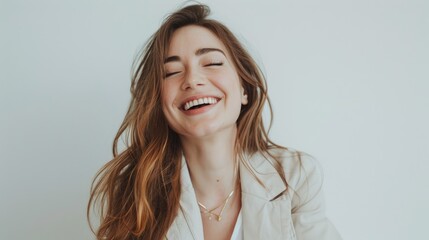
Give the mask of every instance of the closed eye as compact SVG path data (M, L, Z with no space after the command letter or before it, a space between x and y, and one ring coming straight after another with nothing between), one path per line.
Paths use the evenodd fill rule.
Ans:
M213 62L211 63L210 63L204 66L222 66L223 64L223 62Z
M175 71L177 72L173 72L167 73L169 72L166 73L165 78L169 77L176 74L180 73L180 71Z

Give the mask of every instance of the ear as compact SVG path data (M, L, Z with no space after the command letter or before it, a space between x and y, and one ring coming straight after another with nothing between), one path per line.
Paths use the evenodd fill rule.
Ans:
M247 105L248 103L248 95L246 94L245 93L243 86L241 89L242 89L241 100L242 105Z

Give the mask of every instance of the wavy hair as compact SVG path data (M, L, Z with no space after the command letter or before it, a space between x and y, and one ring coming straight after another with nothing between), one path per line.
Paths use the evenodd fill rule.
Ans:
M268 98L265 78L253 59L229 29L219 22L208 18L210 10L206 5L198 4L184 7L168 16L160 27L151 37L135 62L131 85L131 103L113 143L113 159L103 166L97 174L91 187L91 192L87 212L89 222L91 210L96 206L100 215L100 225L96 231L91 227L98 239L160 239L164 237L179 211L180 185L180 164L182 153L179 137L169 126L161 107L161 91L164 74L164 61L172 35L176 29L189 25L197 25L208 29L222 41L231 57L248 98L248 104L243 106L237 122L237 136L235 148L240 160L249 168L244 156L258 152L270 155L268 150L272 148L284 148L270 141L262 119L263 108L266 102L272 115L272 110ZM125 134L126 149L118 154L118 142ZM278 161L272 162L286 185L286 179Z

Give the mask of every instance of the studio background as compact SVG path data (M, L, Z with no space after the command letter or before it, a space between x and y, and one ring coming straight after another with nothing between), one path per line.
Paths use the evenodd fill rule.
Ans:
M429 2L421 0L287 1L225 1L201 1L209 4L214 17L229 26L244 43L260 65L266 75L275 115L271 135L278 143L308 152L321 162L325 174L324 187L327 203L327 213L345 239L353 240L408 239L429 239L427 230L429 211L429 126L429 56ZM180 6L183 1L137 1L89 0L60 1L0 0L0 239L72 240L93 238L86 221L86 209L91 181L99 168L111 158L111 143L128 107L131 64L138 51L168 13Z

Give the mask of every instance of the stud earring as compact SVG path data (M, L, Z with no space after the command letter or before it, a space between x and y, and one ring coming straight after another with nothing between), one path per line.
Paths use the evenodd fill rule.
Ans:
M247 94L243 94L242 99L242 105L247 105L248 101L248 98Z

